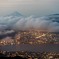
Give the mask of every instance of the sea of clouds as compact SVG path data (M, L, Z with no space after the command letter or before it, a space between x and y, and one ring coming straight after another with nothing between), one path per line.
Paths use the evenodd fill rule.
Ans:
M36 29L44 31L53 32L59 32L59 22L56 21L57 17L59 17L59 16L54 16L56 15L53 16L55 17L51 16L52 17L51 20L49 16L39 17L31 16L27 17L19 16L6 16L2 17L4 16L0 17L0 32L2 30L9 29L7 28L14 30L25 30ZM55 18L56 17L56 20ZM59 20L59 19L58 18L58 20Z

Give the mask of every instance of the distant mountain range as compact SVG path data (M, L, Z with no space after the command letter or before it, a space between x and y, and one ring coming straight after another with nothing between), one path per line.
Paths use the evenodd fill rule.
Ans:
M50 20L52 20L54 22L58 22L59 24L59 14L52 14L50 15L44 16L43 19Z
M50 20L52 20L54 22L58 22L59 24L59 14L50 14L52 15L43 16L43 19ZM24 16L23 15L16 11L6 16L18 17Z

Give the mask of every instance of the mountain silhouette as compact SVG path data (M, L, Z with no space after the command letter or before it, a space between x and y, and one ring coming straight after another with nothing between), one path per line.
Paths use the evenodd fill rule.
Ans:
M49 15L42 17L43 19L48 20L52 20L50 21L59 23L59 14L53 14Z
M22 16L19 12L18 12L16 11L6 16L19 16L17 17Z

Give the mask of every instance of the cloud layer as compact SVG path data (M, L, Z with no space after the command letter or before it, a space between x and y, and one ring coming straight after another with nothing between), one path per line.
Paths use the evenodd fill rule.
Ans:
M13 15L10 16L0 17L0 30L10 29L18 31L19 30L24 30L37 29L41 31L54 32L59 32L59 21L58 23L59 19L59 17L58 19L59 15L55 14L56 15L52 15L43 17L33 17L35 16L26 17L20 16L22 17L18 16L11 16Z

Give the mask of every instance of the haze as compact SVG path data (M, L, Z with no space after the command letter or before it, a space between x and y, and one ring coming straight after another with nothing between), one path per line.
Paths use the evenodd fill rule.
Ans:
M25 16L35 15L36 16L43 16L51 14L59 13L59 0L0 0L0 16L6 15L11 13L15 11L17 11L24 15Z

